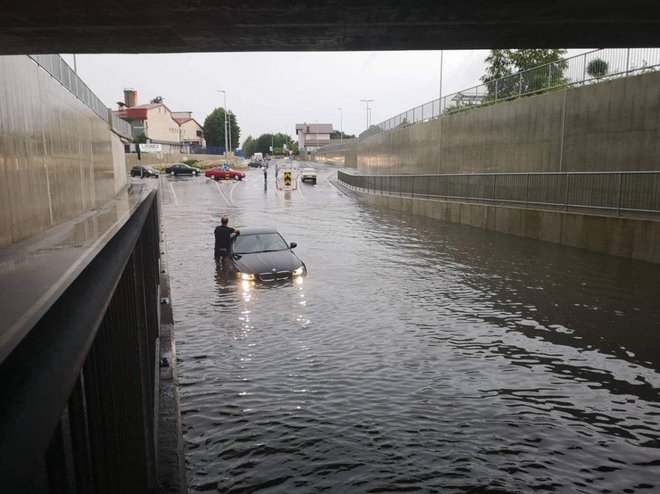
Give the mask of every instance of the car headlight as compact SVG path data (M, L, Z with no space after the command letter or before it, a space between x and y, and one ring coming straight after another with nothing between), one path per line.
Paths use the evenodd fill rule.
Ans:
M294 276L298 276L302 275L304 271L304 267L302 266L300 266L300 267L294 270L293 273Z
M250 281L255 280L255 276L254 274L246 273L240 273L240 272L236 274L240 280L246 281Z

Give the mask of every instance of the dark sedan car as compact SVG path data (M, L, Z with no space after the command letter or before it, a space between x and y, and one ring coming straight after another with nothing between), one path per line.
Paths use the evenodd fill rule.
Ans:
M183 163L176 163L165 168L165 172L173 176L178 175L193 175L193 176L201 174L201 170Z
M269 282L280 280L289 280L307 275L306 265L291 251L298 245L294 243L288 244L275 229L268 227L240 227L240 235L235 237L232 246L232 252L229 269L234 270L240 280L248 281Z
M150 177L159 178L159 172L151 167L142 165L132 167L132 168L130 173L132 177L141 177L143 178Z

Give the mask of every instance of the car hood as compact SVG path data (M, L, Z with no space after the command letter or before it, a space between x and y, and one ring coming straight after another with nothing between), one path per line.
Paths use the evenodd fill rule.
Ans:
M232 257L237 270L244 273L253 273L251 274L271 272L274 268L277 271L292 271L303 265L300 260L294 253L289 250L265 252L246 254L242 254Z

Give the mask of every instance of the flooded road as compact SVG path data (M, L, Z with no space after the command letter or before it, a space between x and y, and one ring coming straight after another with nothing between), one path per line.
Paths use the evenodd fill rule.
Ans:
M320 166L317 185L301 184L296 192L276 191L271 169L267 190L260 170L250 170L244 182L217 183L201 178L162 177L163 218L172 287L188 480L190 492L500 492L658 492L660 480L660 266L523 239L362 205L330 184L337 170ZM213 230L224 213L230 216L230 226L264 225L276 227L308 267L308 276L300 283L261 287L244 286L217 274L213 260Z

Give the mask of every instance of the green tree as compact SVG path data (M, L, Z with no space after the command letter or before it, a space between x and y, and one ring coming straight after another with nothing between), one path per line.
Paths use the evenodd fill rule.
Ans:
M163 102L164 100L165 99L161 96L157 96L149 101L151 102L149 103L154 104L158 104Z
M225 113L224 108L216 108L211 114L207 116L204 122L204 135L209 146L225 147ZM229 110L228 117L231 130L230 134L231 138L230 148L234 149L239 146L240 138L240 128L236 120L236 116Z
M255 142L251 135L249 136L248 136L243 144L242 148L244 157L251 157L254 153L255 146Z
M248 157L252 156L255 152L260 152L264 154L283 154L284 145L286 144L288 150L294 149L295 143L289 135L281 133L273 134L261 134L258 138L254 139L250 135L245 141L243 145L243 152L244 156ZM271 144L273 147L273 152L270 151Z
M341 132L337 130L334 130L330 135L330 140L336 139L338 140L343 138L344 139L348 139L355 138L355 135L348 135L345 133Z
M529 49L507 50L492 50L485 60L487 65L486 72L481 80L487 84L490 99L503 99L562 85L566 83L564 72L569 64L561 58L566 54L566 49Z

